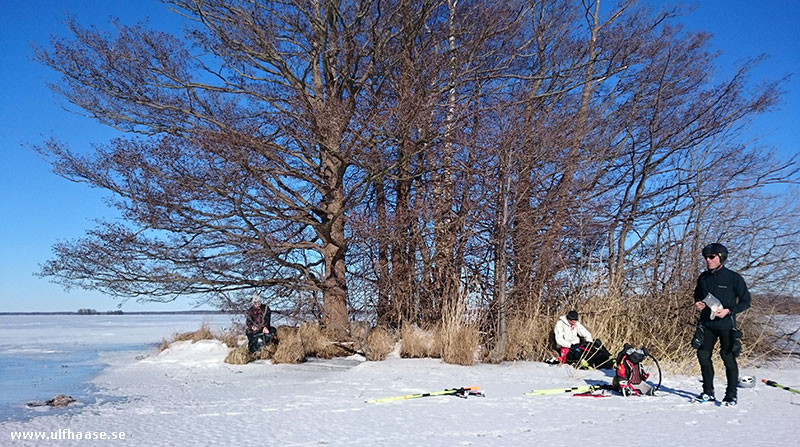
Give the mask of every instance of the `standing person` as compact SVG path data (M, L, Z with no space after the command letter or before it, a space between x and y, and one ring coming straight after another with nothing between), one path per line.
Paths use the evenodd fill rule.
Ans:
M252 299L251 306L246 312L246 327L245 332L248 338L249 351L252 353L257 351L270 342L277 342L277 332L275 328L271 326L271 311L268 305L262 304L260 295L255 294Z
M579 361L583 351L580 350L581 340L587 345L593 342L592 334L580 323L577 311L571 310L567 314L560 317L556 323L554 329L555 339L559 349L559 363L574 362Z
M703 332L702 342L697 350L697 356L701 370L703 382L703 392L696 398L701 401L715 401L714 388L714 369L711 356L718 338L720 342L720 355L725 365L727 385L723 403L727 406L735 406L737 402L738 365L736 359L734 329L736 329L736 315L750 308L751 298L744 280L739 274L724 267L728 254L727 247L718 243L713 243L704 247L702 251L706 264L707 270L700 274L694 293L695 308L700 312L699 324ZM719 301L717 305L713 298ZM712 308L708 303L714 303Z

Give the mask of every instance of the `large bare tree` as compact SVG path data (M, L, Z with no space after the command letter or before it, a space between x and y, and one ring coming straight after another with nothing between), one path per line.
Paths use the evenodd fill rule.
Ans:
M251 290L269 291L321 319L334 334L343 335L356 310L383 324L436 323L444 313L459 316L464 309L488 311L487 339L494 343L493 359L503 359L508 315L560 307L584 290L600 296L627 293L677 296L695 274L697 251L710 238L735 241L749 250L744 268L766 279L780 270L770 256L779 251L796 255L798 243L788 217L772 220L748 204L768 186L797 180L796 160L781 161L739 137L742 124L776 104L780 81L751 87L748 64L727 80L712 82L714 60L706 35L688 33L672 25L672 12L652 13L631 0L621 2L537 0L296 0L283 1L175 0L167 2L188 20L183 37L116 23L109 34L68 21L73 37L55 40L36 55L64 76L53 88L90 116L121 131L122 136L91 151L73 150L55 139L38 146L62 176L109 190L122 220L103 222L82 239L56 244L56 255L41 271L65 283L148 300L170 300L187 293L222 298Z
M104 223L84 239L56 246L56 257L42 271L71 284L94 287L117 295L172 298L185 293L219 293L276 286L322 291L325 325L340 335L348 325L346 266L346 215L370 180L360 168L370 113L360 103L381 88L379 72L396 58L384 53L393 37L394 2L317 0L280 2L204 0L168 1L193 24L182 38L136 26L115 25L111 35L69 21L72 40L54 39L50 50L38 50L39 59L63 74L63 80L53 88L94 118L133 136L120 138L99 148L92 156L82 156L55 140L41 146L41 151L52 157L58 173L75 181L84 181L112 191L127 225Z

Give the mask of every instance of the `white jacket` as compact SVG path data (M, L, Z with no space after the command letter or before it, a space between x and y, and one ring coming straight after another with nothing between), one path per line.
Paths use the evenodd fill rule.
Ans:
M574 327L571 323L565 316L561 316L555 325L554 330L556 343L560 347L571 347L572 345L580 343L581 338L590 343L594 341L589 331L578 321L574 321Z

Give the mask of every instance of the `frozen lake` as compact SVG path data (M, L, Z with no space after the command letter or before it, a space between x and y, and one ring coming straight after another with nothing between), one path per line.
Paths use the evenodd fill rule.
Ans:
M197 330L205 320L214 328L231 327L233 315L180 315L154 314L150 315L0 315L0 421L27 418L47 409L26 407L26 402L51 399L58 394L71 395L83 404L95 403L99 396L95 388L87 383L107 365L115 361L129 361L140 355L155 351L162 338L170 338L174 333Z

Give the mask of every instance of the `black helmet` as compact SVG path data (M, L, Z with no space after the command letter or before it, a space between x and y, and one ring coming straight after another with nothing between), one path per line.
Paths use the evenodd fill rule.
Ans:
M715 255L719 255L721 264L724 264L728 256L728 252L727 248L723 245L719 243L712 243L705 246L702 251L702 256Z
M567 320L576 321L580 318L578 318L578 313L574 310L572 310L568 312L566 316L567 318Z

